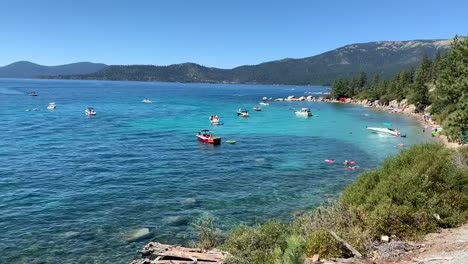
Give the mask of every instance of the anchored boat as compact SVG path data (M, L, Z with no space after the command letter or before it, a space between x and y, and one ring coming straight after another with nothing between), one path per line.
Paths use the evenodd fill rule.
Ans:
M238 116L243 117L248 117L249 115L248 111L244 109L239 109L237 113Z
M216 125L224 125L222 124L224 123L220 122L219 117L218 115L212 115L211 117L210 115L210 120L211 124Z
M313 115L309 108L303 108L300 110L296 110L295 112L296 116L305 117L309 117Z
M56 108L56 104L53 102L49 103L50 104L46 107L48 108L46 109L53 110Z
M151 103L153 102L148 98L144 98L142 102L144 103L148 103L146 104Z
M85 114L88 116L95 116L96 114L96 112L94 108L90 107L89 107L85 110Z
M221 144L221 137L214 137L212 133L209 130L205 129L204 130L200 130L197 135L198 140L204 143L208 143L210 144L217 145Z
M252 109L255 111L261 111L263 110L259 107L261 106L256 106Z
M385 127L367 127L367 130L371 131L373 133L388 135L394 136L397 137L406 137L406 135L402 135L398 129L396 129Z

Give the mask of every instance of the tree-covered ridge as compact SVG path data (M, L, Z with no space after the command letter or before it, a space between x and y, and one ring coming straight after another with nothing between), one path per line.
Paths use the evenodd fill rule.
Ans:
M401 101L406 98L410 104L414 104L418 112L428 111L434 115L435 119L442 124L449 139L453 141L463 141L468 133L468 38L460 39L456 36L447 54L442 55L438 52L432 61L427 55L423 56L417 68L400 71L390 80L382 79L378 73L369 81L365 72L350 79L340 78L333 82L331 95L335 98L350 97L361 99L378 100L382 104L387 104L393 100Z
M413 41L385 41L355 44L349 45L314 56L298 59L286 59L267 62L256 65L249 65L228 69L211 68L192 63L187 63L165 66L143 65L113 65L93 74L77 75L43 76L47 78L72 79L117 80L184 82L249 83L268 84L316 85L329 84L335 79L352 77L361 71L371 74L379 73L383 78L387 78L400 70L416 66L421 56L426 53L432 59L439 51L445 53L451 40L415 40Z
M81 62L61 65L53 66L47 66L41 65L27 61L20 61L1 67L0 68L0 78L35 78L42 75L54 75L87 74L96 72L105 68L107 65L101 63Z

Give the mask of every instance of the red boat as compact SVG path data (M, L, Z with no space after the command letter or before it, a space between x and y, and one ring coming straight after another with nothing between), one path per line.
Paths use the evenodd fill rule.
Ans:
M210 131L206 129L202 130L200 130L197 135L197 137L201 142L208 143L215 145L217 145L221 144L221 138L219 137L214 137Z

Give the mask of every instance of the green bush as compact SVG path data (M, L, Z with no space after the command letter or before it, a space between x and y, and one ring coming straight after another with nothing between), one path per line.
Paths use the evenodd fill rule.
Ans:
M312 256L318 253L322 257L339 257L343 255L342 249L338 242L334 239L326 229L320 229L310 233L306 238L305 243L304 249L304 253L308 256Z
M193 222L192 224L197 233L198 237L198 243L195 245L203 249L210 249L216 247L219 243L220 238L220 234L219 230L215 226L215 217L209 214L204 214Z
M274 252L277 247L283 251L287 248L287 239L290 235L290 226L276 221L270 221L266 223L255 227L242 226L232 231L222 246L222 249L231 253L234 257L228 261L231 263L244 263L257 264L270 263L274 257Z
M450 227L461 223L467 219L468 199L467 187L468 175L467 170L459 169L455 166L453 161L454 153L440 144L425 144L413 147L403 152L398 156L387 159L380 169L364 173L355 182L345 189L342 199L345 204L357 208L365 216L363 223L375 238L383 234L397 235L398 237L412 239L435 230L439 227ZM436 215L440 215L440 220L437 219Z
M370 234L362 224L362 217L357 210L339 201L330 201L324 205L317 208L313 211L296 218L293 223L293 231L301 235L305 240L305 254L309 257L319 253L322 257L331 257L344 256L348 254L347 250L343 251L339 246L334 239L327 231L330 230L335 232L359 251L364 254L369 251L372 242Z
M303 245L302 241L300 237L296 235L292 235L286 240L287 244L286 250L285 248L284 253L279 246L275 248L273 255L273 264L303 264Z

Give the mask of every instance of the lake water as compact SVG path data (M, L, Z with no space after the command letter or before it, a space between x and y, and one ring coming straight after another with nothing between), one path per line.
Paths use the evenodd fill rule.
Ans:
M373 111L362 107L314 102L272 102L260 112L250 111L251 117L244 119L237 117L236 110L241 107L251 109L263 96L272 97L301 96L326 91L324 87L233 85L81 81L14 80L2 79L0 86L0 263L126 263L136 255L135 251L151 239L133 243L122 241L122 234L135 228L148 227L154 231L154 240L167 243L182 243L194 238L190 223L203 213L213 214L224 231L240 223L251 224L260 223L270 218L289 220L295 212L314 207L328 198L334 197L361 172L378 166L387 156L398 153L400 142L409 145L429 140L415 121L403 116ZM381 126L388 121L408 135L406 139L369 134L365 126ZM197 130L208 128L224 139L220 147L204 144L196 141ZM308 119L297 118L291 108L310 107L316 116ZM352 172L341 163L346 159L354 159L361 168ZM218 113L224 126L210 126L208 117ZM95 106L97 117L87 118L83 112L87 106ZM57 110L46 109L49 102L56 102ZM149 97L154 103L142 104L143 97ZM39 96L33 97L25 95L30 91L36 91ZM224 140L237 140L235 145L226 144ZM331 166L324 159L336 159ZM24 111L36 108L40 111Z

